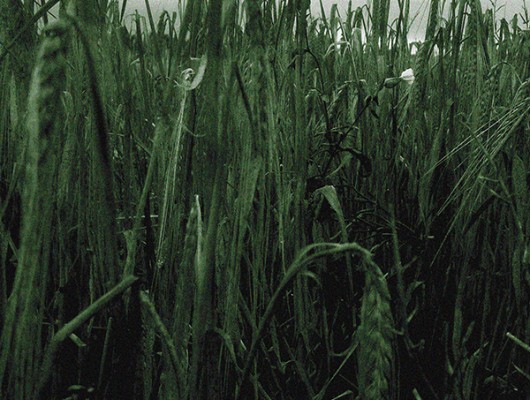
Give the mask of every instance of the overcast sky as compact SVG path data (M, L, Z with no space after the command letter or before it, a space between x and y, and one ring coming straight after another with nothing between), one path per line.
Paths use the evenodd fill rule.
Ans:
M411 35L421 39L423 33L428 15L429 0L410 0L411 6L411 17L417 15L416 21L411 30ZM498 18L504 17L511 19L513 15L522 11L525 0L481 0L483 9L490 8L495 4L498 9ZM179 0L150 0L149 3L156 17L164 10L175 11ZM128 0L128 13L133 13L136 8L141 14L145 14L145 0ZM340 10L345 11L350 0L322 0L325 8L328 13L332 4L337 4ZM398 2L395 0L391 0L390 20L396 19L398 13ZM320 4L319 0L311 0L312 10L313 14L318 15L320 12ZM371 0L351 0L354 8L367 4ZM530 1L526 0L528 6L530 6ZM445 1L449 4L449 0Z
M509 16L521 11L525 0L481 0L483 8L487 6L491 8L491 4L497 4L497 7L504 6L500 13L504 14L505 10ZM149 3L153 10L160 12L165 9L173 11L176 10L175 4L177 4L179 0L150 0ZM134 11L134 9L138 9L140 11L145 11L145 0L128 0L129 10ZM324 5L328 10L334 3L338 4L339 8L346 9L349 0L322 0ZM411 0L411 10L420 10L428 8L429 0ZM351 0L354 8L365 4L370 0ZM318 12L320 8L319 4L319 0L311 0L313 12ZM398 2L395 0L390 0L391 8L397 9ZM447 4L450 1L446 0Z

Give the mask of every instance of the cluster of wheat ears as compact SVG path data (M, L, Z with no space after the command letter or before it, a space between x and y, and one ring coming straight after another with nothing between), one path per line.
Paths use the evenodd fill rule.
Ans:
M324 10L311 17L309 0L254 1L224 0L178 1L178 12L162 13L157 24L146 0L147 16L125 15L127 1L0 1L0 398L8 400L49 399L314 399L438 399L443 400L525 399L530 390L529 245L528 193L530 82L530 17L525 5L513 19L499 18L495 9L483 9L479 0L430 1L426 34L418 44L409 42L410 0L399 0L399 18L389 20L390 0L372 0L366 7Z

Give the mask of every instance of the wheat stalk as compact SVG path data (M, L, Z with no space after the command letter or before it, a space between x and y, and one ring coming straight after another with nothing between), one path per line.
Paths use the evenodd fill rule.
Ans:
M31 82L28 100L27 140L25 151L25 163L24 190L22 196L22 209L23 213L21 245L18 256L18 266L13 289L8 303L1 343L0 378L8 382L8 390L14 400L30 398L34 383L34 378L39 363L41 347L41 325L48 272L49 253L51 248L54 189L58 162L57 156L60 152L61 144L61 136L55 134L55 126L59 119L60 97L64 80L67 26L60 21L46 29L44 39L39 50ZM21 377L26 377L20 384Z
M393 320L390 308L390 296L385 278L377 265L369 260L365 261L367 267L364 294L362 299L361 314L361 323L358 329L358 339L359 345L358 362L359 374L358 379L361 398L367 400L381 400L390 398L390 386L392 382L392 367L393 353L392 349L393 325Z

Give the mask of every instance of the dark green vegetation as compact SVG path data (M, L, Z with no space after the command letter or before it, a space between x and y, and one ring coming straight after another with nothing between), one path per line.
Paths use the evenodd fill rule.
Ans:
M512 21L500 20L474 0L449 0L442 19L439 0L432 0L425 42L419 46L407 43L408 0L401 0L400 20L388 21L389 0L373 0L371 7L309 19L307 0L248 2L240 9L237 0L188 1L176 15L163 14L158 22L137 17L128 31L116 1L85 2L61 2L64 17L40 30L48 18L30 1L0 0L0 323L0 397L4 399L368 399L522 399L529 388L529 249L528 245L529 83L530 42L526 9ZM391 79L412 67L416 80Z

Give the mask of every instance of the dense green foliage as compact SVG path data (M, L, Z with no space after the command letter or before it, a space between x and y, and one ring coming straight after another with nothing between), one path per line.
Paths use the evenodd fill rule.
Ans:
M308 0L259 1L219 0L180 2L179 13L163 13L158 21L136 15L128 28L118 1L61 1L61 19L48 24L47 9L36 11L32 1L0 0L1 20L0 41L0 397L6 399L369 399L523 399L530 387L529 250L528 192L530 83L529 15L526 9L510 21L497 19L494 10L481 10L480 0L431 1L426 35L422 43L408 43L409 1L399 0L400 18L389 22L389 0L372 0L370 6L311 18Z

